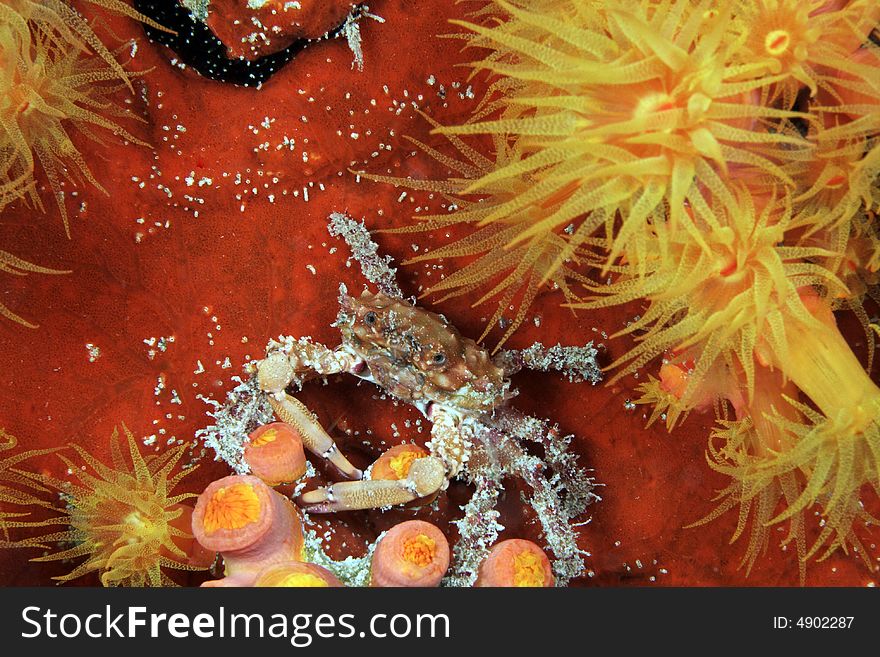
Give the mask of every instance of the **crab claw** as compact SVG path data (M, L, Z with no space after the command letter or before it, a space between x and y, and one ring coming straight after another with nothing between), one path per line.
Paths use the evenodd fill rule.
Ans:
M297 503L310 513L325 513L354 510L370 509L403 504L434 494L445 487L447 480L446 468L441 460L435 457L429 456L414 461L405 479L395 480L367 480L336 483L328 487L320 488L305 493L296 499Z
M277 416L285 422L294 426L302 436L304 447L313 453L327 460L335 466L343 476L355 480L360 480L363 476L362 471L349 462L347 458L340 452L336 444L323 428L313 413L300 401L284 392L268 397L272 407Z

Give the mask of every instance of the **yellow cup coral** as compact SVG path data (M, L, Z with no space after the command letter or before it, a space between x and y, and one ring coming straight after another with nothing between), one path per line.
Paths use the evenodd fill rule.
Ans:
M99 57L90 55L75 48L66 48L50 35L37 30L16 31L4 24L0 29L0 60L16 64L0 67L0 147L5 178L0 195L7 202L17 196L27 196L36 207L43 207L33 182L37 162L42 167L59 208L64 226L69 235L68 219L62 186L65 177L73 181L85 181L104 191L71 140L68 131L73 128L94 139L93 127L105 129L133 143L146 145L108 117L130 117L134 115L110 102L110 97L128 83L128 77L120 78L119 72Z
M430 121L458 152L458 160L418 141L414 142L453 173L448 180L412 180L372 174L369 178L443 194L453 211L425 216L407 231L470 225L471 233L418 259L466 257L466 264L429 290L459 295L490 287L477 302L500 299L490 329L517 300L520 306L501 343L509 337L544 283L556 284L572 307L595 310L635 302L646 307L616 338L626 336L636 344L613 363L615 382L662 358L659 380L649 376L638 402L655 404L650 423L663 416L670 429L694 409L730 405L710 443L709 464L734 479L711 518L739 505L738 537L750 519L754 525L745 561L750 566L768 540L767 524L788 521L801 559L859 545L857 521L870 521L860 499L870 486L880 493L880 392L837 329L832 310L853 309L869 338L868 358L873 360L875 326L863 305L880 271L880 242L875 222L880 203L880 49L870 36L880 18L880 9L874 0L609 0L605 2L495 0L461 25L468 45L483 52L471 66L488 77L488 93L467 122L449 127ZM805 512L817 504L823 524L808 548ZM491 142L492 154L478 152Z
M193 536L186 528L191 510L184 502L197 496L192 493L171 494L178 485L194 468L174 470L188 448L185 444L157 455L142 455L132 433L123 424L126 440L120 439L116 428L111 437L112 468L100 462L78 445L72 446L92 472L61 455L77 483L35 473L25 473L31 482L57 490L66 504L61 517L39 522L43 526L66 526L63 530L23 541L19 545L41 546L55 542L72 546L32 560L37 561L60 561L86 557L71 573L53 578L65 582L96 572L104 586L174 586L175 582L163 570L205 570L213 557L194 548ZM123 455L123 441L129 458Z

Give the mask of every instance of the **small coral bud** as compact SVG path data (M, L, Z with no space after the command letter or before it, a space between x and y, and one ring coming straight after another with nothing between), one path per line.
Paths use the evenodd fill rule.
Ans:
M381 455L372 466L370 478L376 480L396 480L405 479L414 460L425 457L429 454L416 444L401 444L391 448Z
M533 542L522 539L509 539L497 543L480 566L475 587L553 587L555 582L549 559L541 548Z
M687 387L689 378L688 372L682 365L669 363L665 363L661 367L659 372L662 390L674 396L679 399L681 399Z
M434 525L424 521L414 520L401 523L389 530L379 543L373 555L371 571L371 587L437 587L449 567L450 553L448 542L441 530Z
M295 481L306 473L306 460L301 436L293 426L283 422L275 422L260 427L251 433L243 457L253 475L258 477L272 487L283 483Z
M302 562L288 562L273 565L266 568L259 573L254 584L255 587L343 587L344 585L332 572L325 568L315 564Z
M247 586L252 584L257 574L268 565L301 559L303 543L302 523L295 507L288 499L273 490L257 477L233 475L211 483L199 497L193 515L193 534L201 545L222 555L226 566L227 583L216 582L208 585L224 585Z

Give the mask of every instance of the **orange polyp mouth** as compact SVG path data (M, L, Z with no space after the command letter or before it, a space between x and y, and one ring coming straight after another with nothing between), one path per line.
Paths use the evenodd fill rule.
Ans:
M636 117L645 117L656 113L674 109L678 106L675 99L668 94L655 92L646 94L639 99L636 105L633 115Z
M765 38L765 49L771 56L778 56L784 53L788 50L790 43L790 37L789 33L783 30L774 30L769 32Z
M738 267L736 259L732 259L728 264L719 271L719 275L722 277L728 277L732 275L736 272Z
M398 479L403 479L407 477L411 466L414 460L424 457L425 454L412 450L408 450L391 459L389 465L393 472L394 472Z
M407 562L421 567L425 567L429 565L434 561L436 554L436 542L431 538L424 534L419 534L406 540L403 545L402 558Z
M278 433L276 429L268 429L255 438L251 440L250 444L255 447L260 447L273 442L278 438Z
M514 562L513 567L514 573L513 582L515 587L543 587L545 580L545 574L543 564L535 553L525 550L514 557Z
M846 182L845 176L839 174L834 176L827 181L826 185L830 188L836 188L840 186Z
M213 495L208 503L205 511L203 523L206 533L210 534L222 529L238 529L255 522L259 519L261 510L260 500L250 484L240 483L227 487L219 488Z

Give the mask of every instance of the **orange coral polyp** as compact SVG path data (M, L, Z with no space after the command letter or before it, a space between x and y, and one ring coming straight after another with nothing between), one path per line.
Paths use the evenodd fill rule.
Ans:
M212 482L198 498L193 515L193 532L199 542L207 548L222 553L242 549L252 544L268 532L273 522L272 516L274 509L270 495L274 492L257 477L233 475ZM245 506L249 511L234 514L240 520L247 515L251 520L242 524L231 523L229 527L219 520L222 516L220 511L228 489L233 491L231 499L234 505L237 500L248 500ZM253 514L254 509L258 512L254 518Z
M377 546L373 555L371 569L371 587L435 587L439 585L449 566L450 554L448 541L442 531L434 525L421 520L413 520L398 524L386 533Z
M255 447L261 447L275 441L279 435L275 428L271 428L252 438L250 444Z
M414 460L424 457L410 450L403 453L392 459L389 465L399 480L406 477Z
M406 477L413 462L428 455L426 451L417 445L405 443L390 448L375 461L370 470L370 478L376 480L399 480Z
M211 483L198 498L192 517L193 535L205 549L220 553L225 563L225 578L203 584L203 586L251 586L261 570L273 564L301 560L304 541L302 522L299 513L290 500L275 491L259 478L251 475L232 475ZM226 507L231 500L232 512Z
M252 474L258 477L271 486L296 481L305 474L307 467L302 438L298 431L292 425L282 422L274 422L257 428L249 435L249 443L245 446L244 459Z
M660 378L660 386L663 391L672 395L680 400L683 396L688 384L689 370L693 369L692 367L685 369L685 367L678 364L664 363L661 367L659 372Z
M215 532L219 529L238 529L258 520L261 512L260 501L250 484L241 483L225 488L219 488L210 499L206 508L204 522L205 531L210 534Z
M513 569L514 573L513 582L515 587L543 587L545 580L545 574L542 561L533 553L528 551L524 551L517 555L514 559Z
M480 587L551 587L555 585L555 580L549 560L544 551L534 542L522 539L508 539L495 544L479 568L478 576L475 586Z

